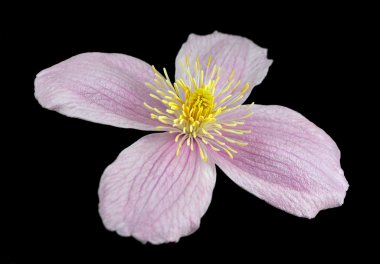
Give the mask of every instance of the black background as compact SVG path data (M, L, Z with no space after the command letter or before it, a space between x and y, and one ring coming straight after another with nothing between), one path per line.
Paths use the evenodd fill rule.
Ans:
M298 260L325 258L330 255L344 256L367 255L359 248L375 230L367 230L369 214L363 203L366 192L361 180L363 176L359 164L361 143L356 139L358 127L352 124L359 119L355 62L363 55L357 52L361 31L359 24L360 11L354 7L325 5L247 6L237 3L211 4L189 2L182 6L175 5L172 12L166 5L156 6L145 3L141 6L92 6L81 7L43 6L16 12L10 22L12 26L5 34L5 40L10 46L4 54L8 59L5 79L12 80L3 88L8 93L3 103L4 142L6 157L4 161L3 207L5 224L1 226L5 246L1 255L17 264L20 259L43 261L89 259L119 259L121 263L135 262L134 258L179 261L194 258L200 261L206 256L246 257L253 262L265 257L268 261L275 258ZM103 171L121 151L147 133L139 131L116 128L69 118L41 108L34 98L33 78L39 71L79 53L91 51L124 53L137 57L159 68L166 67L173 78L175 56L189 33L208 34L215 30L243 36L268 49L268 56L274 61L264 82L255 88L249 100L261 104L274 104L283 105L300 112L326 131L337 143L342 153L341 164L350 185L344 205L339 208L322 211L312 220L298 218L274 208L238 187L219 170L211 206L202 220L199 230L192 235L181 239L179 243L156 246L144 245L132 238L124 238L106 230L103 226L97 210L97 188Z

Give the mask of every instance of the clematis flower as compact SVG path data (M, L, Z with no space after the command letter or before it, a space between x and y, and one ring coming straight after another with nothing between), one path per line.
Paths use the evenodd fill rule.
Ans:
M123 236L132 236L141 241L156 244L175 241L194 232L197 228L210 203L216 179L216 164L239 186L270 204L289 213L300 217L313 218L321 210L342 205L348 185L340 165L340 152L336 144L326 133L300 114L283 106L243 104L254 86L262 82L272 61L267 58L267 51L245 38L216 32L207 36L190 35L177 54L175 81L171 81L165 69L163 74L137 58L120 54L90 53L80 54L40 72L35 79L35 95L41 106L68 116L118 127L164 132L145 136L124 150L111 165L107 167L102 176L99 189L99 211L105 227Z

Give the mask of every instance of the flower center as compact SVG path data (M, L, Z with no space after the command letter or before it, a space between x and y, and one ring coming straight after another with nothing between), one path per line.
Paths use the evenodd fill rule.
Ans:
M214 101L214 96L208 85L202 85L201 87L197 88L193 92L189 86L184 86L185 92L185 99L182 105L182 109L181 113L178 118L174 120L174 126L180 128L183 132L191 137L196 138L197 134L199 136L203 134L202 129L207 128L207 124L215 122L215 117L217 113L214 110L215 106Z
M178 142L177 156L184 142L193 150L195 142L198 145L200 154L203 160L207 161L207 146L215 151L223 150L232 158L237 152L234 148L229 145L233 144L243 146L247 145L247 143L230 138L228 134L239 135L251 132L247 130L234 129L234 127L244 124L243 119L253 114L248 110L246 115L231 118L227 118L225 114L242 106L241 104L237 104L244 96L249 87L249 83L239 89L240 81L233 80L234 71L232 71L226 83L216 93L216 87L220 79L220 68L216 66L211 69L211 55L205 71L201 68L199 59L197 59L193 70L190 66L188 56L181 66L183 73L184 79L179 79L172 83L169 78L164 67L165 78L153 66L153 70L155 74L154 85L150 83L145 84L156 92L149 95L164 104L166 108L165 112L144 103L146 107L153 111L150 118L159 120L164 126L158 126L157 128L177 134L175 141ZM251 105L243 106L248 109Z

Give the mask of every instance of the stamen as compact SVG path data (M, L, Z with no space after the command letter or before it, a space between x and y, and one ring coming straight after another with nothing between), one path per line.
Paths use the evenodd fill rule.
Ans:
M176 152L176 156L178 156L184 140L186 139L186 136L183 136L178 144L178 147Z
M177 133L174 141L178 144L176 155L178 156L183 145L186 139L186 144L193 152L195 143L199 149L199 154L204 161L208 161L207 148L207 144L214 151L224 150L231 159L233 155L239 152L227 144L233 144L236 146L245 146L249 143L235 139L235 137L251 132L249 130L239 129L234 129L244 124L243 119L247 118L253 114L249 109L250 106L244 106L243 110L250 111L246 114L229 119L218 120L220 115L233 111L241 107L241 104L234 105L242 99L250 87L249 83L245 84L240 90L240 81L233 80L235 73L234 69L231 71L226 83L221 88L219 86L220 75L223 69L214 64L211 69L212 61L212 56L210 55L207 61L206 68L202 68L202 62L198 56L192 63L187 55L180 63L182 70L186 77L185 79L179 79L172 83L166 69L163 70L164 76L160 73L152 66L155 77L152 83L146 83L147 87L154 91L149 96L159 101L165 108L158 108L144 102L144 106L151 111L151 118L165 125L155 128L165 130L172 134ZM238 135L232 137L224 135L224 133L232 135Z

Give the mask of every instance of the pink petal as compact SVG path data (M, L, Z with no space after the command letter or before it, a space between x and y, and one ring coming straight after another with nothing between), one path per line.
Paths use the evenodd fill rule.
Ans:
M35 96L43 107L56 111L65 115L103 124L126 128L133 128L145 130L154 130L159 123L150 118L150 110L145 107L143 103L146 102L152 106L162 109L162 103L150 97L150 89L145 86L144 82L152 82L154 74L150 66L141 60L130 56L119 54L93 53L83 53L62 62L40 72L37 76L35 82Z
M187 41L182 46L176 58L176 79L182 78L186 80L186 74L181 69L180 62L184 60L186 55L189 57L189 61L193 64L199 55L202 68L205 69L210 55L212 55L213 62L211 66L216 65L221 67L220 76L220 80L216 90L223 88L227 84L227 80L232 70L236 70L233 77L236 81L241 80L241 85L245 85L248 81L251 85L245 96L238 102L243 103L249 95L253 87L261 83L265 77L272 62L272 60L267 59L267 50L258 46L250 40L243 37L215 32L211 34L202 36L193 34L190 34ZM241 92L238 88L235 93Z
M214 159L218 166L238 185L274 206L292 214L303 217L312 218L321 210L342 205L348 188L348 184L340 166L340 152L334 141L321 129L316 126L300 114L290 109L280 106L269 106L255 105L253 109L254 114L248 118L242 129L250 129L252 133L244 135L227 136L249 143L249 145L235 148L238 152L232 160L224 154L214 154Z
M216 178L215 164L203 162L199 156L197 146L191 152L189 147L184 146L178 157L175 155L177 146L174 141L174 136L168 133L152 134L144 137L123 151L116 160L105 171L100 182L99 195L100 200L99 209L103 222L107 229L112 230L123 236L132 236L143 242L149 241L154 244L177 241L183 236L193 233L199 226L201 218L206 211L210 203Z

